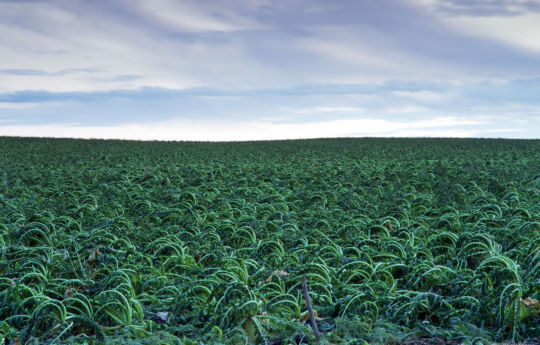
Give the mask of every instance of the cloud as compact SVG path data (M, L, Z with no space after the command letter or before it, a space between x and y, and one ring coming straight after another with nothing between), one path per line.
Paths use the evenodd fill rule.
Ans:
M462 119L466 115L473 123L460 123L464 126L481 125L488 135L495 135L498 130L524 126L529 130L524 135L534 136L540 133L540 128L536 119L540 113L540 101L537 96L540 92L540 79L533 78L503 82L476 82L458 83L396 80L375 84L327 84L280 88L242 89L194 88L180 90L157 88L144 88L133 90L118 90L99 92L59 92L29 91L0 94L0 119L11 120L10 125L45 125L51 123L76 123L79 127L92 128L97 126L114 128L132 123L145 123L150 126L153 122L220 123L230 122L233 126L249 123L263 123L275 125L274 129L281 131L280 125L295 125L299 136L309 134L314 123L331 124L335 121L362 121L373 119L395 123L409 122L421 126L435 118L438 126L434 125L433 130L445 126L440 119L453 118ZM307 126L303 130L299 124ZM212 137L209 131L207 137Z
M170 0L99 2L50 0L46 2L0 2L0 68L3 80L0 92L24 90L73 91L101 91L147 87L179 89L194 87L236 88L258 88L319 83L349 83L382 82L392 78L461 81L475 79L509 79L532 75L540 69L539 56L528 53L538 47L533 35L525 35L527 29L536 28L534 15L508 17L509 22L498 29L495 24L470 21L467 17L426 12L427 5L415 6L401 0L382 0L375 2L361 2L349 0L330 2L320 0L291 2L246 0L241 2L224 0L217 7L213 1L174 1Z
M422 102L433 103L439 102L443 100L449 96L444 93L433 91L424 90L420 91L409 91L397 90L392 92L392 94L400 97L414 99Z
M485 122L453 117L441 117L419 121L389 121L381 119L368 118L353 120L337 120L307 123L293 123L277 124L265 122L248 121L233 123L226 121L171 121L147 123L130 123L114 126L83 126L65 123L34 126L0 126L0 135L19 136L44 136L67 137L130 139L157 140L195 140L202 141L256 140L302 138L337 137L350 136L349 132L354 132L356 136L407 136L407 133L413 130L426 136L431 136L435 128L439 134L446 132L454 134L460 130L458 126L478 126ZM475 133L475 130L469 130L462 133Z
M494 135L500 130L528 125L530 132L512 132L517 135L528 135L538 128L540 81L540 46L536 39L540 34L540 15L534 1L489 0L484 1L432 0L327 1L319 0L278 1L262 0L223 0L217 5L213 0L99 1L52 1L0 1L0 119L19 126L77 123L77 128L116 128L127 124L222 121L271 130L297 130L299 135L316 132L314 123L329 125L337 133L344 133L335 121L361 121L365 124L392 126L405 120L420 125L431 119L470 117L474 121L486 121L482 132L471 124L429 130ZM399 134L414 128L395 127Z
M216 37L200 35L174 36L173 33L151 21L139 18L145 13L134 13L135 5L101 2L66 2L52 1L44 3L0 3L0 54L2 58L0 64L4 77L0 92L30 89L56 91L77 91L110 90L122 88L137 88L145 86L157 86L171 88L181 88L208 85L223 85L222 80L232 83L246 72L258 78L261 74L256 62L252 62L244 53L240 43L232 41L230 37ZM118 78L118 76L138 76L138 78Z
M540 34L540 2L527 0L416 0L416 3L430 10L432 16L452 31L471 37L476 37L507 45L507 46L535 53L540 53L540 42L536 39ZM536 55L537 60L540 55Z
M411 80L392 80L376 83L336 84L310 84L293 86L262 88L223 88L201 87L177 89L154 87L144 87L136 89L122 89L103 91L82 91L62 92L40 91L23 91L0 93L0 102L20 103L25 102L93 102L104 100L126 99L131 101L166 100L206 99L211 98L215 101L244 101L252 99L273 101L278 100L283 107L286 100L298 101L306 98L311 106L302 108L302 112L352 112L365 110L371 106L370 102L391 102L402 105L409 104L413 101L418 105L435 106L451 105L457 101L467 106L483 104L501 104L506 103L539 104L540 78L530 78L506 81L474 81L454 83L441 81ZM136 79L140 76L126 75L117 78ZM359 96L367 96L361 99L363 105L354 99ZM350 103L344 105L344 100Z
M390 107L382 109L383 114L384 113L393 114L413 114L424 113L430 110L429 109L429 108L418 106L413 104L411 105L403 105L394 107Z
M49 75L49 73L45 71L32 69L2 69L4 70L0 70L0 74L6 75L27 76L36 76Z
M34 69L0 69L0 75L26 76L62 76L70 74L81 73L94 73L99 70L96 68L67 68L69 69L64 69L52 72L42 70Z
M427 0L427 4L437 11L449 15L454 15L479 16L483 17L492 16L515 16L532 12L540 12L540 2L533 0L437 0Z
M449 18L445 20L456 29L477 36L500 41L510 46L513 46L525 50L540 54L540 40L537 39L540 37L540 13L525 13L521 15L500 17L488 16L484 17L472 16L462 16Z
M250 17L244 16L229 10L227 6L214 6L214 4L208 4L193 2L165 0L160 0L148 1L140 0L127 2L131 8L134 4L138 14L156 25L168 30L183 32L228 32L242 30L256 29L262 27ZM212 6L212 11L208 11L208 5Z
M56 102L0 102L0 111L8 109L15 110L20 109L18 110L33 108L40 108L54 106L62 106L63 104L64 103ZM4 120L10 122L17 122L17 120L15 119Z
M319 106L321 107L316 107L293 110L292 109L292 113L296 114L300 114L325 113L362 113L366 111L366 109L361 107L334 106Z

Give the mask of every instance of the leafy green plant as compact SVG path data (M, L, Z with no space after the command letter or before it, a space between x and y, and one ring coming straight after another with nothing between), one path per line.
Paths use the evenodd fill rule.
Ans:
M299 277L305 275L324 344L398 344L409 338L424 336L474 344L506 340L525 341L538 337L540 310L540 153L540 141L466 139L339 139L230 143L156 142L14 138L0 137L0 321L0 344L122 344L278 344L313 340Z

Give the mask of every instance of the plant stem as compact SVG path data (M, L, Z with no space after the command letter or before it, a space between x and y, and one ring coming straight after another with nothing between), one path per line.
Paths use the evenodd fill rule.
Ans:
M302 278L302 285L304 296L309 313L310 319L310 323L315 335L316 341L320 341L320 335L314 313L311 303L308 291L308 288L305 275L303 275Z

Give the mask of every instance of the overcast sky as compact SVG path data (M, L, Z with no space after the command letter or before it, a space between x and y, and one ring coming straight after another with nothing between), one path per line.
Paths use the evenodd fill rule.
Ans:
M46 1L0 0L0 135L186 140L235 140L355 136L422 136L540 138L540 0L150 0L50 0Z

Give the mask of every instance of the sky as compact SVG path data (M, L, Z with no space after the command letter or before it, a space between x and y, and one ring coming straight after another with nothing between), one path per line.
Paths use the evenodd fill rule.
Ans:
M540 0L151 0L0 0L0 135L158 140L250 140L329 137L461 137L540 138Z

